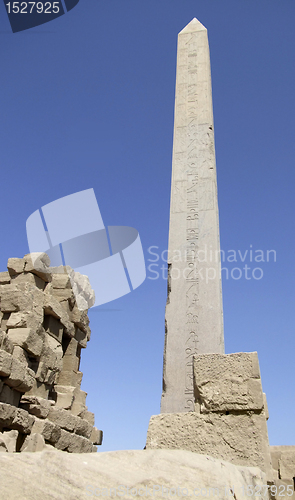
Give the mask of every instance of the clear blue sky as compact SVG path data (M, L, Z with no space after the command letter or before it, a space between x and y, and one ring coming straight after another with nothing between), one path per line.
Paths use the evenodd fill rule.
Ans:
M177 33L196 16L208 29L211 57L219 199L221 244L227 258L230 250L248 252L245 262L224 262L230 273L234 267L260 267L263 271L262 279L223 279L223 292L226 353L258 350L264 390L267 394L270 416L268 425L271 444L295 444L294 352L295 298L294 232L295 130L294 110L295 4L292 0L100 0L81 0L72 11L56 20L28 31L12 35L4 7L0 2L1 84L0 102L1 224L0 270L5 271L8 257L21 257L28 252L25 223L28 216L43 205L63 196L85 189L94 188L105 224L133 226L139 231L146 258L155 258L148 253L149 246L158 246L160 253L167 248L169 213ZM150 416L160 411L166 282L148 271L146 281L134 292L115 301L90 311L92 338L82 355L83 387L88 393L87 404L96 416L96 425L104 431L104 444L99 450L143 449ZM250 262L250 249L263 251L276 250L276 263L271 255L270 262Z

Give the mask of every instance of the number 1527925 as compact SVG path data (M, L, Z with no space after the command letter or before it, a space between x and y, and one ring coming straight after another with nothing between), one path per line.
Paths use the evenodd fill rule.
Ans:
M40 13L50 14L54 13L55 14L59 13L60 9L60 5L58 1L52 2L21 2L16 1L12 2L8 2L6 5L8 14L14 13L15 14L30 14L34 12Z

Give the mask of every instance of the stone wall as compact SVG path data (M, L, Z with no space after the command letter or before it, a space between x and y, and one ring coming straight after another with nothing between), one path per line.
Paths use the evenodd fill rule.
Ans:
M207 455L231 462L236 465L249 466L258 466L267 476L267 480L271 482L273 478L266 420L268 416L265 396L263 395L257 353L237 353L233 354L205 354L195 355L193 365L194 381L194 401L195 411L179 413L164 413L151 417L148 430L146 448L160 448L183 449Z
M90 339L90 332L87 310L94 302L94 295L87 278L67 267L50 268L50 262L47 254L28 254L23 259L14 258L8 260L7 271L0 273L0 451L32 451L42 449L46 444L70 452L92 452L97 450L96 445L102 443L102 433L94 425L94 414L88 411L86 404L87 393L81 390L82 373L79 369L81 351Z

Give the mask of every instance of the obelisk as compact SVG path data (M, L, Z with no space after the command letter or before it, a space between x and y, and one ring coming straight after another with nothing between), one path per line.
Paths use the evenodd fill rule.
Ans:
M166 309L166 327L163 374L163 390L161 404L161 413L189 412L194 410L193 373L193 358L195 354L212 353L224 353L223 320L219 231L219 223L214 139L210 60L207 30L197 19L193 19L178 35L178 45L174 129L170 218L168 256L168 293Z

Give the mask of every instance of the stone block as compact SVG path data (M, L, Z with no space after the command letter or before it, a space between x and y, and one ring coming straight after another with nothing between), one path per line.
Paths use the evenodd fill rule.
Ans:
M24 270L25 264L25 260L22 258L9 258L7 264L7 268L10 275L10 276L14 276L23 272Z
M42 361L49 369L54 369L59 372L62 368L63 364L62 357L63 359L63 352L62 347L58 340L46 334L41 355L40 361Z
M60 437L56 443L56 448L60 450L65 450L73 443L80 443L79 438L79 437L74 434L63 429L61 429L61 433ZM81 444L78 452L77 450L76 452L80 453L81 446Z
M87 410L87 408L84 404L77 402L76 403L75 399L71 407L71 412L73 415L80 416L84 413L83 412Z
M279 475L279 460L281 457L281 451L277 450L275 446L275 450L271 445L270 449L271 453L272 466L275 471L276 469L277 474L276 474L278 478Z
M35 374L31 369L26 367L16 359L12 357L11 372L8 378L5 378L5 383L11 387L16 389L18 391L22 392L26 392L30 390L33 386L35 378Z
M61 302L66 301L74 302L75 298L72 290L70 289L63 289L65 290L59 289L52 289L52 293L55 298L61 303Z
M92 451L92 446L93 446L91 441L81 436L74 434L68 447L67 446L67 451L70 453L91 453Z
M27 411L31 414L44 419L47 417L51 408L54 404L54 401L49 400L42 398L34 396L23 395L21 398L20 406L21 408L26 410Z
M50 260L47 254L41 253L32 253L24 256L25 264L25 268L23 269L27 272L30 272L36 275L46 282L51 282L52 278L51 272L49 268L50 264Z
M0 433L0 453L4 452L8 452L8 450L6 444L2 438Z
M12 355L3 350L0 350L0 376L5 377L9 376L11 372L12 360Z
M9 453L13 453L16 452L16 445L18 437L18 431L16 430L13 430L9 431L5 431L1 434L0 435L0 439L5 443L7 450Z
M13 284L15 283L7 285L0 285L0 308L2 312L7 313L22 311L27 313L29 318L35 326L36 323L41 324L43 320L43 315L44 295L42 291L29 283L23 283Z
M10 275L7 270L7 272L0 272L0 285L2 285L9 284L10 282Z
M91 335L91 330L88 326L86 329L87 333L87 341L90 341Z
M82 418L88 421L91 425L92 426L94 426L95 421L95 417L94 413L88 411L87 408L80 414L81 418Z
M6 323L6 329L21 328L30 328L36 333L40 334L43 330L43 313L36 315L35 316L34 311L29 311L27 312L15 312L11 313L9 318Z
M1 312L0 320L1 330L2 332L6 333L7 327L6 327L8 319L9 319L11 313L9 313Z
M81 346L82 348L86 348L87 344L87 334L78 328L76 327L75 339L78 341L80 347Z
M67 409L70 409L74 400L74 395L75 387L58 385L55 385L54 390L54 395L56 402L56 407Z
M0 327L0 350L5 350L2 348L2 344L3 342L4 336L6 336L6 332ZM0 311L0 324L1 322L1 314L2 314ZM12 349L13 351L13 348Z
M20 328L26 328L27 326L27 320L26 322L27 317L27 313L23 312L12 312L9 317L7 321L6 326L7 329Z
M16 410L14 418L12 422L9 427L17 430L24 434L28 434L30 433L34 423L34 417L32 416L26 411L20 408L16 408Z
M50 386L54 384L57 378L58 374L58 372L56 370L48 369L44 382L46 384L50 385Z
M93 451L93 445L91 441L87 439L82 437L82 440L81 453L92 453Z
M74 401L71 408L71 412L72 414L81 416L81 418L86 418L87 421L91 423L92 427L94 424L94 415L88 411L89 415L88 416L86 412L86 417L83 416L83 412L87 411L86 402L87 393L81 390L77 387L74 392ZM92 421L92 414L93 416L93 424Z
M17 275L12 277L12 281L14 284L23 283L29 283L34 286L43 291L45 289L46 283L45 281L38 276L29 272L25 272L25 273Z
M2 312L12 312L20 310L21 296L21 292L16 285L12 284L8 284L4 285L0 285L0 308Z
M95 445L100 445L102 444L103 436L103 432L95 427L94 428L93 426L92 431L90 438L91 442Z
M67 393L69 394L63 393L56 392L56 405L57 407L67 409L71 409L71 408L74 398L73 394Z
M49 379L48 378L48 374L49 370L47 366L43 362L39 362L37 372L36 370L35 377L36 381L40 383L41 384L45 385L45 380ZM47 385L50 387L50 386L48 383Z
M26 350L19 346L15 345L13 349L12 356L20 362L25 366L29 366L29 356Z
M294 481L293 479L289 480L283 480L276 478L274 482L275 483L274 492L277 491L277 495L272 495L270 490L270 494L269 497L273 499L274 499L274 497L279 500L295 500L295 494Z
M90 423L86 420L81 418L78 418L76 422L75 430L75 433L88 439L90 438L92 434L93 428Z
M62 370L58 375L56 384L57 383L58 385L69 386L76 386L77 376L77 375L75 372L71 371L66 371Z
M267 421L269 418L269 413L268 409L267 398L265 393L263 393L263 401L264 411L266 419Z
M69 276L67 272L55 274L54 272L52 275L52 281L51 283L53 288L58 289L63 289L61 290L68 289L72 289L70 280Z
M14 345L18 345L34 356L40 356L42 351L44 339L44 333L42 332L37 333L30 328L17 328L13 329L8 329L8 337Z
M95 302L95 294L92 288L88 277L70 268L68 269L68 273L70 277L71 283L72 288L75 294L77 304L80 310L86 310L93 306ZM82 299L82 303L78 305L79 299Z
M23 452L39 452L45 449L45 442L44 438L41 434L37 433L33 433L28 436L25 439L20 451Z
M17 408L8 404L2 403L0 403L0 428L3 427L10 427L13 421L16 414Z
M60 408L52 407L49 412L48 419L62 428L71 432L73 432L76 426L77 420L80 417L76 417L73 415L68 411Z
M187 450L225 460L237 465L257 466L267 474L268 480L272 480L272 471L266 423L264 412L258 413L249 411L244 413L227 415L221 413L199 414L195 412L162 414L151 417L147 435L146 448L158 449L162 448Z
M21 393L18 391L11 388L7 385L3 384L2 390L0 392L0 402L6 403L18 407L21 396Z
M48 399L50 388L51 390L51 387L45 384L40 382L35 379L32 387L29 391L26 391L26 395L32 395L40 397L46 399Z
M61 428L56 424L55 424L47 419L41 420L37 418L36 418L32 428L32 433L40 433L44 438L47 441L54 444L60 439L61 435Z
M74 394L75 398L75 402L76 401L84 405L86 405L86 401L87 393L78 388L76 388Z
M54 288L50 282L46 287L46 293L50 295L56 299L59 303L63 304L63 307L65 307L67 313L69 314L75 304L75 297L72 289L65 288L65 289L58 288ZM65 306L65 302L67 303Z
M280 479L285 480L293 480L294 477L295 479L295 445L293 451L283 451L281 454L278 465L279 465L279 473Z
M8 354L12 354L14 348L13 344L9 339L6 333L2 330L0 330L0 350L5 350L3 351L10 353Z
M83 376L83 373L80 371L77 372L76 385L76 389L80 389L81 384Z
M66 372L74 371L76 374L79 369L80 361L80 357L75 355L71 356L65 355L63 358L63 366L62 370Z
M87 311L80 311L77 306L74 306L74 307L71 312L70 316L70 320L80 329L85 333L88 334L89 320L87 313Z
M65 333L72 338L75 334L75 329L73 324L70 320L68 314L55 297L49 294L45 290L44 299L44 311L46 315L51 315L60 320L60 321L64 327Z
M234 410L241 410L245 411L256 410L262 410L264 404L257 353L237 353L233 354L204 354L196 355L194 361L194 372L195 398L200 408L200 412L224 412Z
M295 446L289 445L291 446L283 445L281 446L270 446L273 468L278 470L279 466L279 462L277 462L281 459L282 453L295 453Z
M16 359L11 356L11 370L9 375L8 378L5 378L5 383L11 387L17 387L21 385L25 380L26 374L26 366L24 365Z
M60 303L63 308L66 312L68 316L70 316L71 310L70 301L68 300L60 300Z
M61 265L59 266L50 266L50 270L52 275L57 274L67 274L67 268L71 269L70 268L70 266L65 266Z
M38 368L35 375L36 380L42 383L45 383L46 375L47 377L48 368L47 364L40 360L39 365L38 363Z
M6 272L0 272L0 285L6 285L10 284L11 280L11 279L10 275L8 271L4 271Z
M75 338L71 338L66 348L64 355L65 357L69 357L76 356L79 345L78 347L78 342Z
M92 442L87 439L79 435L70 433L62 429L61 432L61 436L59 440L56 444L56 448L62 450L66 450L71 453L88 453L92 452Z
M63 330L63 326L59 320L60 319L58 319L51 315L45 315L43 325L46 332L51 335L61 343L62 342Z

